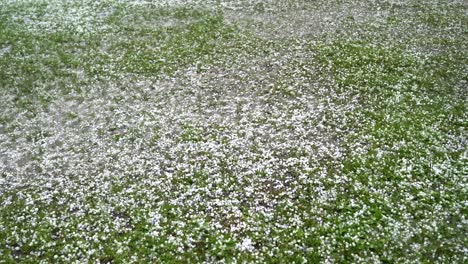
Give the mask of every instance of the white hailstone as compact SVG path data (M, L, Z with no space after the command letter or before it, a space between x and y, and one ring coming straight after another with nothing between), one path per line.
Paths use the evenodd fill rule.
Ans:
M252 241L249 237L245 238L241 241L242 242L237 244L237 248L242 251L248 251L250 252L254 250L254 245L253 247Z

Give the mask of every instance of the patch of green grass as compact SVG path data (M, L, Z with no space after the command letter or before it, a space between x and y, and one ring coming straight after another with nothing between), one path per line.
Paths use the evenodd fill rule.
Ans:
M122 66L125 71L142 74L156 74L160 72L170 74L182 67L195 63L201 69L203 65L211 63L214 55L223 51L223 46L219 44L229 41L232 37L234 31L223 23L223 18L219 15L214 16L205 16L200 20L187 25L147 32L143 37L140 31L139 36L129 43L126 43L123 51Z
M197 128L190 124L185 124L183 127L184 130L181 136L181 140L187 141L198 142L203 141L203 136L202 132L203 132L201 129Z
M395 256L405 253L405 247L409 247L412 240L400 247L388 229L390 224L385 218L404 220L404 216L398 208L410 196L416 195L420 192L427 194L430 199L414 201L404 205L413 208L404 213L409 213L417 219L418 214L427 212L437 204L444 207L452 201L463 199L463 192L456 187L455 182L461 176L462 170L444 171L443 177L432 168L437 164L451 163L453 168L462 166L463 161L459 159L462 150L450 149L448 133L462 131L464 125L458 121L465 119L466 101L459 97L460 88L456 85L467 61L457 53L437 55L422 59L398 49L375 46L364 42L353 42L339 41L326 46L319 47L319 61L328 67L341 92L350 92L358 96L361 100L362 109L351 114L349 122L354 123L358 133L344 141L349 146L364 145L366 150L362 155L351 155L344 161L343 172L350 180L349 185L335 187L340 189L333 232L338 232L344 241L349 238L355 246L337 251L337 256L344 261L352 261L354 253L365 258L364 252L386 253ZM460 244L463 239L463 231L458 227L462 224L458 220L451 223L439 222L435 223L441 230L436 238L424 230L418 230L413 239L432 241L413 258L419 261L428 262L437 261L440 253L449 258L456 257L457 252L443 246L442 240ZM421 188L416 190L404 187L406 181L410 187L413 181L426 182ZM373 193L369 190L387 189L390 185L396 193ZM449 191L442 195L436 190L447 187ZM387 256L379 255L380 261L390 261ZM416 222L411 221L408 225L413 226Z
M9 47L9 52L0 58L0 86L15 94L16 104L26 109L34 109L39 105L46 105L56 97L73 91L79 93L84 86L92 84L97 80L101 80L125 78L129 75L141 75L157 77L161 74L171 74L188 66L196 66L198 71L202 71L206 66L212 64L220 55L229 53L231 41L236 41L237 29L226 24L221 12L210 12L191 7L169 8L154 8L134 7L130 16L125 7L116 5L107 7L113 11L105 21L105 30L101 29L102 25L96 25L96 30L85 35L74 29L60 29L52 31L41 30L32 32L22 25L12 21L11 17L22 8L4 11L0 17L1 32L0 37L0 47Z

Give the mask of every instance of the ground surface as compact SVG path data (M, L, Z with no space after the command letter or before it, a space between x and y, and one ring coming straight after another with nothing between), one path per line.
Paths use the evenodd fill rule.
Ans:
M245 1L151 1L3 0L0 9L0 262L53 263L114 262L261 262L462 263L467 261L467 95L468 7L465 1L410 0L367 1L303 1L293 0Z

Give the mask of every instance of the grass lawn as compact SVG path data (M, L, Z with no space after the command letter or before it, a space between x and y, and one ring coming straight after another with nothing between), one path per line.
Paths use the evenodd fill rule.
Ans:
M468 110L468 6L464 0L283 0L204 0L119 0L3 0L0 4L0 263L415 263L464 263L468 261L468 183Z

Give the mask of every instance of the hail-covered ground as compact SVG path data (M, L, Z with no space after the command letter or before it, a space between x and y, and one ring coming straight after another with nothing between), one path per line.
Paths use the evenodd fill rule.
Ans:
M2 0L0 4L0 263L172 263L176 262L279 263L464 263L468 260L467 185L468 163L467 154L468 6L466 1L421 0L358 0L180 1Z

